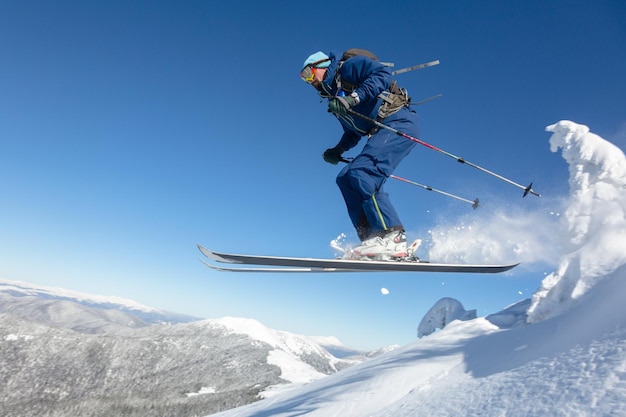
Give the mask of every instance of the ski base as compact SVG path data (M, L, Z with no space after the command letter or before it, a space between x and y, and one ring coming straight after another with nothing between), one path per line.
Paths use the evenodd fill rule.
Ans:
M232 264L225 266L212 264L203 260L203 263L214 270L231 272L302 273L353 272L438 272L461 273L498 273L507 271L520 264L496 265L454 264L400 261L376 261L314 258L288 257L248 255L217 252L205 248L198 243L198 248L206 258L212 261L225 264ZM230 266L235 265L252 265L252 267Z

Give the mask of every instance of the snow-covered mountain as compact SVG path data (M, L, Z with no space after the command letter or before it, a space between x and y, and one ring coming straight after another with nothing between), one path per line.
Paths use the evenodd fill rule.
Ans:
M115 415L134 416L165 415L190 416L228 409L258 400L260 396L268 396L320 378L356 363L357 359L345 360L334 357L312 339L286 332L271 330L254 320L230 318L191 321L189 317L167 313L118 298L94 296L61 289L42 287L20 282L0 281L0 409L0 416L24 416Z
M13 295L17 297L33 296L39 299L58 300L63 300L72 302L87 307L93 307L101 311L118 312L123 312L131 314L135 319L139 319L146 324L169 324L189 322L199 320L198 318L180 314L168 312L143 305L131 300L113 296L102 296L87 294L66 289L42 286L16 281L8 281L0 279L0 293ZM0 312L3 311L0 305Z
M623 300L626 289L626 158L621 150L589 131L587 127L566 120L547 128L552 134L550 141L552 152L561 149L570 171L570 194L560 232L565 253L558 262L557 270L546 277L533 297L486 317L449 323L443 330L424 337L408 345L292 391L243 407L218 414L212 417L310 416L339 417L362 416L374 417L455 416L538 416L626 416L626 304ZM423 328L427 334L442 316L435 307L435 313Z
M360 361L367 358L375 357L398 348L400 345L392 345L377 349L373 351L365 351L352 348L346 346L335 337L326 337L322 336L320 337L310 337L316 342L334 356L338 358L342 358L348 360L353 360Z

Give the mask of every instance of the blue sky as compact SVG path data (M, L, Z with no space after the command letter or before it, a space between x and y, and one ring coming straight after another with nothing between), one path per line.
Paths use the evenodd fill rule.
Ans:
M521 198L521 191L419 145L397 169L396 174L471 199L479 197L485 207L474 212L468 205L399 182L386 185L411 237L428 238L428 231L441 224L465 224L496 209L514 213L554 212L567 192L567 167L558 154L550 153L545 126L566 118L586 125L603 137L626 149L626 5L621 1L392 1L298 2L130 1L3 1L0 5L0 277L106 295L120 295L152 306L208 318L231 316L254 318L273 328L311 335L334 335L351 346L369 348L412 341L421 316L441 297L453 296L482 316L532 294L551 265L530 263L512 274L491 276L409 274L291 275L219 274L201 265L195 243L225 251L320 257L332 256L328 242L344 231L355 238L334 180L339 168L324 163L320 153L336 144L342 131L312 90L298 76L302 62L312 52L362 47L401 67L439 59L439 66L397 76L416 101L440 93L444 96L418 108L423 140L526 185L531 181L543 197ZM380 287L389 288L390 295L381 296Z

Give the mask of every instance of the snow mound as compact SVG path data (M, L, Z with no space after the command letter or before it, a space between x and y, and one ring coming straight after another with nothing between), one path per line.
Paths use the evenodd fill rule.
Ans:
M546 277L532 299L532 303L528 311L528 322L539 322L569 309L573 303L586 293L603 278L626 263L626 158L620 149L590 131L588 127L568 121L561 121L545 129L553 133L550 139L551 152L562 148L562 156L569 165L569 184L570 190L569 203L562 219L561 234L566 253L561 259L555 272Z
M438 329L442 329L454 320L459 320L463 321L477 318L476 310L466 311L458 300L446 297L441 299L434 304L429 311L425 314L418 327L418 338L432 334Z

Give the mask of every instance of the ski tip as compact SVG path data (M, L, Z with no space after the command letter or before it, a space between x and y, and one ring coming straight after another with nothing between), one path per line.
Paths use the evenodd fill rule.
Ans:
M206 248L198 243L197 246L201 253L207 258L212 261L223 263L241 263L240 261L229 259L222 253L216 252L212 250Z
M206 248L200 244L198 242L197 246L201 253L206 257L212 260L216 261L220 261L222 258L217 255L212 251Z

